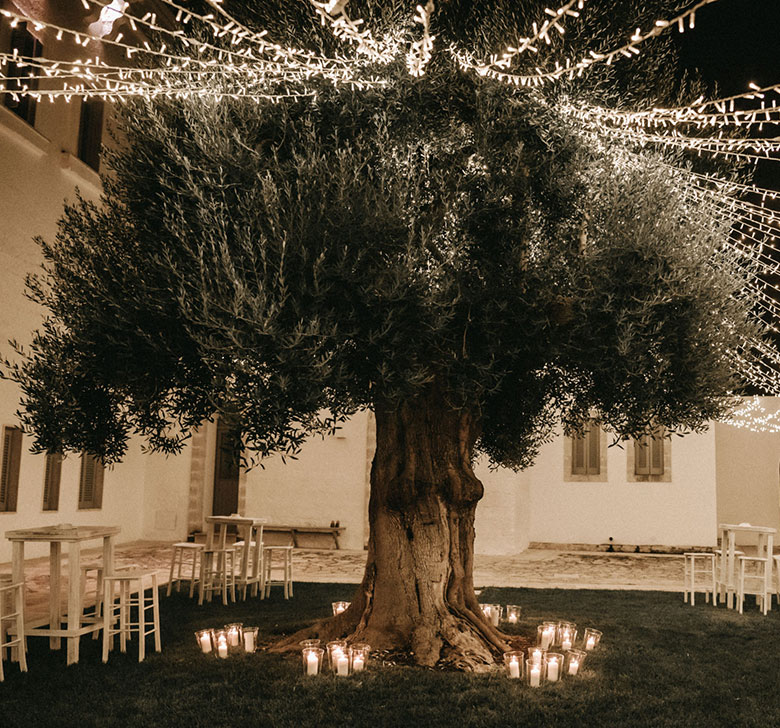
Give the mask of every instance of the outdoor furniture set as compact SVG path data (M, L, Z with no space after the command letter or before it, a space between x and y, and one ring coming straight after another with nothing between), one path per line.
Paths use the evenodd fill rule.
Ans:
M723 600L729 609L735 607L743 614L745 595L754 595L758 606L765 616L770 609L773 587L773 570L778 570L777 592L780 601L780 556L774 556L773 551L776 529L762 526L754 526L748 523L734 524L719 524L720 548L709 552L685 552L684 557L684 600L694 606L696 591L703 592L708 602L711 594L714 605ZM747 555L736 547L737 533L754 535L757 542L755 555Z
M0 578L0 682L4 676L2 662L9 657L18 662L21 670L26 671L26 641L29 636L48 636L51 649L59 649L63 638L67 640L67 665L79 662L79 638L90 633L96 640L102 630L103 643L102 656L106 663L115 638L119 636L120 650L125 653L128 639L134 634L139 635L138 660L144 660L147 636L153 636L156 651L161 651L160 626L157 574L152 570L114 569L114 539L121 528L108 526L76 526L62 524L7 532L6 536L12 543L12 575ZM265 546L262 541L264 519L233 515L209 517L206 544L183 542L174 544L167 594L176 586L178 592L181 581L189 581L190 597L198 585L198 604L211 599L215 591L221 595L224 604L240 595L243 600L247 595L268 597L272 586L283 586L285 600L293 595L292 545ZM25 543L46 541L49 545L49 594L48 615L35 619L25 619ZM94 563L81 564L82 543L102 539L102 557ZM63 614L61 596L61 580L64 543L67 550L67 605ZM88 584L94 581L93 610L86 608Z
M222 597L223 604L227 605L230 600L236 601L238 592L244 601L248 594L262 598L268 597L272 586L283 586L284 598L289 599L293 594L292 545L264 545L263 532L266 519L233 514L226 516L211 516L206 518L208 529L205 543L177 542L173 547L167 595L171 595L174 584L178 592L182 581L189 581L189 596L193 597L197 585L199 605L211 600L215 592Z
M80 638L84 635L103 633L103 662L107 661L114 635L119 635L121 651L125 653L127 639L134 633L154 636L156 650L161 651L156 575L153 571L114 569L114 538L120 531L120 527L104 526L76 526L63 524L7 532L6 536L12 543L12 574L0 588L0 681L3 677L2 662L10 648L11 658L18 661L22 671L26 671L26 639L31 636L48 636L51 649L59 649L63 638L67 641L66 664L78 663ZM25 619L25 543L49 543L49 588L48 615L35 619ZM102 539L102 557L97 563L81 565L81 544ZM62 609L61 594L63 543L67 550L67 597L65 614ZM85 610L86 585L92 571L95 579L94 612ZM139 662L145 657L145 639L139 639ZM151 595L145 593L144 579L151 579ZM130 619L132 607L137 607L134 622Z

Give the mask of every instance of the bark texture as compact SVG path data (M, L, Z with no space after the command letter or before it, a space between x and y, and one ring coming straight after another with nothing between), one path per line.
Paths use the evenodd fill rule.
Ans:
M418 664L432 666L441 660L457 668L478 671L492 668L496 656L509 648L505 637L483 615L473 590L474 510L484 491L470 464L479 425L468 411L452 411L435 390L426 396L392 408L380 405L376 407L377 448L372 467L369 512L370 534L365 575L348 611L292 636L285 643L293 647L300 639L315 636L325 639L347 637L351 641L369 642L373 649L410 650Z

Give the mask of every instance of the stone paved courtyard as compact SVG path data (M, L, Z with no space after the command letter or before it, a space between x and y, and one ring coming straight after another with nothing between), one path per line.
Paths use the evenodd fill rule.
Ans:
M580 589L621 589L682 591L683 560L681 555L590 552L547 549L529 549L521 554L512 556L475 556L474 583L478 589L486 586ZM357 583L361 580L365 557L365 551L296 549L293 556L295 580L331 583ZM133 566L156 569L161 583L167 583L171 546L166 542L138 541L117 546L115 556L117 568ZM48 595L48 558L39 558L26 561L26 577L28 588L28 615L45 614ZM101 552L97 549L82 553L82 564L98 559ZM10 573L10 564L1 564L0 573Z

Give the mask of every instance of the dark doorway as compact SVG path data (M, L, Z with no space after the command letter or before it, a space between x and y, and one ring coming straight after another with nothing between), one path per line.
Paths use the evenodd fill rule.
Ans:
M239 463L240 453L235 435L231 431L221 420L217 422L217 432L212 515L229 515L238 512Z

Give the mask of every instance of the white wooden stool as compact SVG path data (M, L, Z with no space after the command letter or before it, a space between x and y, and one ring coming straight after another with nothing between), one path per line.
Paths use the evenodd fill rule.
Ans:
M263 549L263 559L265 572L264 583L265 597L270 596L270 590L272 586L283 586L284 590L284 598L288 599L293 596L292 545L276 546L265 546ZM280 564L274 564L274 555L277 554L281 555ZM274 570L281 571L281 578L273 578Z
M189 595L191 599L194 595L195 585L198 581L199 563L204 548L204 544L188 542L178 542L173 545L173 553L171 562L169 578L166 595L170 596L175 581L177 593L180 589L180 585L182 580L190 581ZM191 566L190 577L182 576L182 572L184 567L185 555L188 555L191 559Z
M776 555L773 557L776 568L777 575L776 588L776 592L778 600L778 606L780 606L780 555Z
M87 622L102 622L103 580L103 569L102 564L86 564L81 567L81 594L83 607L81 619L82 623ZM91 571L95 571L94 614L90 615L86 614L86 604L87 582ZM98 639L100 631L96 630L92 634L92 639Z
M765 557L739 556L737 560L737 602L739 613L743 613L744 598L746 594L752 594L756 596L756 603L765 616L767 614L771 597L771 592L768 587L771 576L771 561Z
M228 606L228 595L235 603L236 599L235 586L235 574L236 552L234 546L222 548L204 548L201 554L201 562L198 605L202 605L204 600L211 601L214 590L221 593L223 604Z
M0 681L4 681L3 661L5 657L6 650L11 648L11 659L15 655L21 671L26 672L27 668L24 632L24 586L23 582L13 583L4 579L0 586ZM15 637L9 640L9 631L6 623L14 622L15 632Z
M699 590L704 592L706 601L712 593L713 603L717 605L716 562L716 554L712 552L685 552L684 557L684 601L687 602L690 594L690 605L695 605L695 594L697 589L696 576L701 575L704 579L703 585Z
M161 652L158 588L156 572L129 569L118 571L112 575L104 577L104 597L103 648L102 659L104 663L108 660L109 650L113 648L113 635L118 634L120 638L120 651L126 653L126 643L134 631L139 637L138 662L144 661L145 655L145 637L154 633L155 651ZM144 582L149 577L151 581L151 595L147 597ZM136 620L132 620L131 609L136 608ZM146 611L152 610L151 619L147 619ZM118 600L115 600L115 588L118 589Z
M726 564L726 550L718 548L713 550L716 556L716 581L718 592L719 600L716 600L716 604L721 600L726 603L729 590L735 591L734 585L728 583L728 578ZM744 555L743 551L735 549L734 554L735 558Z
M237 556L237 570L236 585L241 591L241 597L244 601L251 586L251 596L259 595L261 599L265 596L264 584L265 580L264 553L264 544L256 539L250 541L247 547L247 542L243 540L236 541L234 545Z

